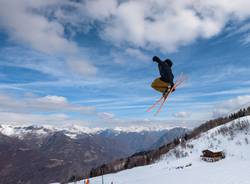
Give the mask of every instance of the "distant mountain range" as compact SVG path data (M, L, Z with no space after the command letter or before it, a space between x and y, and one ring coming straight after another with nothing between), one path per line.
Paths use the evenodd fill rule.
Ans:
M184 128L175 128L171 129L157 128L132 127L126 128L121 127L113 129L101 129L97 128L93 129L75 126L60 128L49 126L22 126L0 125L0 183L37 183L64 182L68 181L72 175L83 176L89 174L90 170L102 164L108 163L114 160L128 156L134 153L158 147L167 143L176 138L183 136L188 130Z

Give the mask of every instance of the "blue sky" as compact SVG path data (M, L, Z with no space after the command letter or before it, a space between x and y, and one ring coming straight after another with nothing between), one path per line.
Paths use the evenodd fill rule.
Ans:
M41 1L16 0L11 2L3 0L0 4L0 117L1 123L30 124L47 124L56 125L77 124L82 126L97 127L136 126L183 126L192 127L206 120L226 114L250 102L250 82L249 78L250 58L250 4L242 0L233 2L227 1L220 2L214 1L183 1L179 0L175 2L158 0L142 1L95 0L91 1ZM176 78L183 72L189 79L173 93L159 115L155 117L153 113L146 113L147 108L162 95L150 88L151 82L159 76L157 65L150 59L157 54L161 59L169 58L174 62L173 71Z

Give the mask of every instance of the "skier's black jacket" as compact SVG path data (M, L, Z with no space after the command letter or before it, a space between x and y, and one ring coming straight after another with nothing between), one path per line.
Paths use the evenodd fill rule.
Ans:
M164 60L166 61L162 61L156 56L153 57L153 61L154 61L158 63L158 66L161 77L160 79L165 82L169 83L171 85L175 84L173 82L174 76L172 72L172 69L171 68L173 64L171 60L169 59Z

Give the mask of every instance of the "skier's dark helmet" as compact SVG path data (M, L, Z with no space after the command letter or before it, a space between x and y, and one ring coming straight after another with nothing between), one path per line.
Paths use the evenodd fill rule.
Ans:
M172 67L173 64L171 60L169 59L167 59L163 62L165 62L170 66L168 67Z

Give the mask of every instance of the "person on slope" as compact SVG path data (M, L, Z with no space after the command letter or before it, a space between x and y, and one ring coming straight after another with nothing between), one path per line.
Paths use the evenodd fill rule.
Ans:
M169 59L165 59L163 62L159 57L155 56L152 58L153 62L159 63L158 64L160 75L162 77L155 79L151 85L151 87L158 91L162 92L164 96L174 85L174 81L173 83L174 76L172 72L172 70L173 62ZM173 91L175 90L174 88Z

